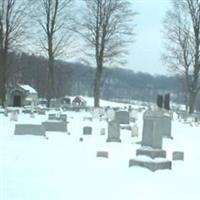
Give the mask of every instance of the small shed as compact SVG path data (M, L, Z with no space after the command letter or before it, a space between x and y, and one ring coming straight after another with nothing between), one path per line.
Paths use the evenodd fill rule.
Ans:
M6 99L7 105L7 106L20 107L28 105L32 105L31 104L33 101L34 105L37 105L38 98L38 94L36 90L29 85L19 84L18 83L15 87L11 88L10 89L7 93Z
M86 99L85 101L82 97L78 96L77 96L73 99L72 104L72 105L77 106L86 106L86 102L87 104Z

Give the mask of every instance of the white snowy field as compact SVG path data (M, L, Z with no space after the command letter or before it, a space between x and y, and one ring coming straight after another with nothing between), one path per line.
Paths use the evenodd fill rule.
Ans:
M60 132L47 132L48 140L43 137L37 136L14 136L14 128L16 123L40 123L46 120L47 116L36 115L34 119L30 118L29 114L20 114L18 122L11 122L9 118L0 114L0 200L147 200L151 199L156 200L199 200L200 198L200 126L192 126L184 124L175 120L172 123L172 132L173 140L167 139L163 139L163 149L167 151L167 158L172 160L172 151L185 151L185 161L173 161L172 170L161 170L152 172L144 168L136 167L128 168L129 159L134 158L136 150L140 145L135 143L141 140L142 124L142 113L140 113L137 123L139 126L139 138L133 138L128 130L121 130L122 143L106 143L106 135L100 135L100 128L103 127L107 128L107 122L95 120L91 121L83 121L83 117L88 115L88 113L82 112L67 112L69 124L68 127L70 135ZM90 124L93 128L93 134L89 136L82 136L82 126ZM98 150L109 151L109 158L97 158L96 153ZM83 142L78 141L80 137L83 137Z

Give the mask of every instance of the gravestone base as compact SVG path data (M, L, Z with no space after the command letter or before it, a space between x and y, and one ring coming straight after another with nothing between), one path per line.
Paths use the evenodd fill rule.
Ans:
M106 142L121 142L121 139L119 138L107 138Z
M136 150L136 155L144 155L152 158L152 159L160 157L162 158L166 158L166 151L161 149L149 149L141 148Z
M106 151L97 151L96 157L108 158L108 152Z
M155 160L148 161L136 159L130 159L129 162L129 167L136 166L138 166L146 168L153 172L157 171L158 170L168 169L171 170L172 168L172 162L167 160L161 161L153 161Z
M126 125L123 124L120 124L120 128L123 130L131 130L131 126L129 125L124 124Z

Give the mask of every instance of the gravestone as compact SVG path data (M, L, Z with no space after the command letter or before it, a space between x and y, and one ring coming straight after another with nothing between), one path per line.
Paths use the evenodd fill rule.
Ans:
M48 120L56 120L56 114L49 114L48 116Z
M10 121L18 121L18 113L15 109L13 112L12 110L10 117Z
M55 132L67 132L67 123L62 121L54 120L49 120L42 123L42 124L45 128L46 131Z
M143 124L142 141L142 146L147 146L151 147L155 149L162 149L162 121L163 114L161 110L154 111L152 110L148 110L144 113L143 118Z
M34 112L31 112L30 114L30 118L34 118L35 117Z
M182 160L183 162L184 158L184 152L178 151L174 151L172 155L172 160Z
M162 123L161 128L162 134L164 137L171 138L172 140L171 131L171 116L169 114L165 113L164 112L162 119Z
M164 107L166 110L170 110L170 94L169 93L165 95L164 98Z
M59 119L64 122L67 122L67 115L65 114L60 114L60 115Z
M136 158L132 159L129 160L129 167L134 166L139 166L144 167L152 171L155 171L161 169L171 169L172 166L171 161L165 159L166 157L166 151L162 150L162 145L163 127L162 129L163 123L163 112L161 109L153 110L149 109L144 113L143 118L143 128L142 137L141 148L137 149L136 152ZM140 155L149 157L149 160L146 160L140 159ZM155 158L162 158L162 160L155 160Z
M48 116L48 120L51 120L49 121L54 120L65 122L67 122L67 115L65 114L56 114L58 115L54 114L49 114Z
M5 117L8 117L8 111L9 110L5 109L4 114Z
M138 137L138 134L139 130L137 129L139 129L136 123L135 125L131 127L131 137Z
M108 152L106 151L97 151L96 157L108 158Z
M105 135L105 128L101 128L100 131L100 135Z
M125 111L117 111L115 115L115 121L119 123L120 124L129 124L129 112Z
M161 95L157 95L157 105L159 108L163 108L163 96Z
M119 123L114 120L109 122L108 123L108 135L107 142L121 142L120 135L120 127Z
M17 135L30 135L41 136L45 136L45 127L43 125L37 124L17 124L16 123L15 128L14 134Z
M83 127L83 135L92 135L92 127L88 126L84 126L86 127Z
M46 111L42 109L40 109L36 112L40 115L45 115L46 113Z
M131 122L135 122L138 118L138 112L135 110L131 110L133 111L129 112L129 117Z
M115 118L115 111L112 109L110 107L107 111L107 116L110 121L114 120Z

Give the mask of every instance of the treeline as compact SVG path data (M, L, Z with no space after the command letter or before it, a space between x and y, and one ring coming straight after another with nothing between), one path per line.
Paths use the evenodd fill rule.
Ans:
M101 85L102 89L102 98L107 99L139 100L150 102L155 102L158 94L170 93L172 100L178 103L184 103L184 93L181 82L178 77L156 76L141 72L137 73L130 70L119 68L105 68L103 72L103 76ZM9 55L9 83L8 87L12 87L14 84L19 83L29 84L37 90L40 97L45 97L47 90L47 61L44 57L40 57L33 55L28 55L24 53L20 54L15 54L13 53ZM80 95L93 96L93 89L95 68L78 63L70 63L59 60L55 62L56 97L62 97L66 95Z

